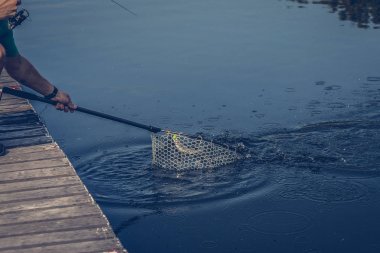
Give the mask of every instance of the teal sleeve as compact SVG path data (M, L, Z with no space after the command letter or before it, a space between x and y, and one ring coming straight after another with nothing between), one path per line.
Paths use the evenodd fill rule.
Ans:
M0 43L4 48L6 52L6 56L9 57L14 57L19 55L19 52L16 46L13 35L13 31L8 29L8 22L7 20L4 20L0 21Z

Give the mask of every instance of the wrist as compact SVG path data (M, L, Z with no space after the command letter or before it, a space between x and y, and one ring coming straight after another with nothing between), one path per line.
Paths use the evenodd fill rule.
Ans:
M58 91L57 87L53 86L53 90L50 94L43 96L47 99L51 99L55 97L57 95Z

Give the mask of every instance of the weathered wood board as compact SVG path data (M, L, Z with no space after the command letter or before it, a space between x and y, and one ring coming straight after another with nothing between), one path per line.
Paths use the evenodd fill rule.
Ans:
M83 184L65 154L54 141L27 100L16 98L3 93L0 102L0 142L7 147L7 154L0 157L0 253L22 253L87 252L126 252L112 230L108 221ZM18 84L5 73L0 76L0 89L4 86L19 88Z

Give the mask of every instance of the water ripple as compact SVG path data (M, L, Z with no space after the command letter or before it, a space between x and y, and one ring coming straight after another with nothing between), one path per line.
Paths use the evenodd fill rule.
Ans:
M367 195L368 190L364 185L348 180L323 179L310 176L296 182L290 180L286 180L289 182L282 182L282 190L278 191L280 196L286 199L307 199L312 201L329 203L348 202L352 202L357 201L361 199Z
M353 178L366 178L380 175L380 160L378 154L380 147L380 122L375 120L353 120L343 121L324 122L306 125L296 129L277 129L270 133L264 133L257 135L245 136L227 132L214 138L217 142L229 145L238 144L239 149L246 154L248 158L232 165L210 170L191 170L181 171L160 169L151 166L151 144L118 147L103 152L99 151L90 154L76 166L79 174L97 200L104 203L121 205L125 204L132 207L147 208L165 208L190 205L196 203L211 203L217 200L239 199L243 196L262 196L279 186L283 189L279 195L286 198L300 198L323 202L337 202L358 200L366 195L366 189L359 184L344 179ZM315 177L315 175L327 175L332 177Z
M378 151L380 148L380 121L372 120L352 120L348 121L343 121L323 122L315 124L306 125L300 128L292 130L277 131L273 133L264 134L256 137L256 144L253 142L254 138L246 138L250 141L246 146L252 145L257 157L288 168L300 168L310 170L316 172L335 172L339 175L343 172L366 176L369 175L380 174L380 162Z
M130 147L121 147L105 152L97 152L91 155L87 155L76 167L80 176L85 182L90 191L98 201L106 203L123 204L136 207L155 208L207 202L217 200L234 198L255 191L259 191L264 187L269 187L269 173L264 173L265 167L261 166L255 166L250 159L233 165L211 170L194 170L180 171L159 169L151 166L151 149L150 144Z

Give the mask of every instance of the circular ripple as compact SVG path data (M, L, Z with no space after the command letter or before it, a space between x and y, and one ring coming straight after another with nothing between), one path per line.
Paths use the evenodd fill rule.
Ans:
M249 224L252 229L261 233L268 234L292 234L302 232L309 228L312 224L311 219L301 214L292 212L280 211L274 211L270 212L265 212L261 213L249 218Z
M341 202L356 201L362 198L366 193L364 186L359 184L345 181L326 180L324 181L310 182L302 195L307 199L315 201L326 202Z
M155 208L184 205L215 200L235 198L254 191L261 192L262 188L269 186L268 175L264 166L257 166L249 159L233 165L209 170L195 170L179 171L156 168L151 166L151 145L139 145L128 147L121 147L105 152L97 152L91 155L87 155L85 160L81 161L76 167L80 176L96 199L101 202L111 204L125 204L136 207Z
M320 180L311 178L307 179L303 178L304 179L299 179L298 184L294 183L285 183L282 185L283 189L279 193L280 196L287 199L299 199L301 198L319 202L349 202L356 201L361 199L365 196L367 192L364 186L360 184L355 182L331 180Z

